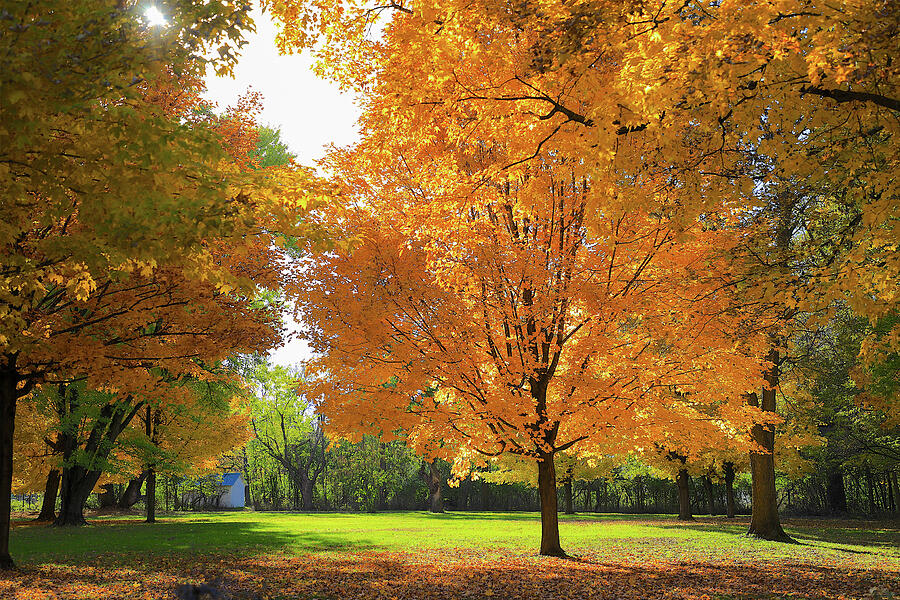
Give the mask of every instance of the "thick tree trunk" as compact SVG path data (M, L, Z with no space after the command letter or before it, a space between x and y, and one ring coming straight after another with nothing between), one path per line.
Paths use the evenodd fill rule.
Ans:
M712 481L710 476L706 474L703 478L704 487L706 492L708 507L708 513L711 515L716 515L716 511L714 490Z
M17 397L18 374L15 368L15 357L7 357L7 365L0 368L0 571L13 569L15 567L9 552L9 543L13 464L13 452L14 430Z
M676 482L678 490L679 513L678 520L689 521L694 521L691 509L690 502L689 482L690 478L686 469L680 469L676 477Z
M100 471L89 470L83 466L76 464L63 470L60 492L61 498L60 512L54 522L54 526L78 526L87 524L83 514L85 502L97 483L101 475ZM128 424L142 405L140 401L136 406L130 406L130 396L126 402L103 405L82 451L93 461L102 462L107 459L118 436ZM71 432L63 431L60 435L60 443L63 448L64 459L68 464L79 443ZM78 401L74 393L70 401L73 406Z
M52 522L56 517L55 507L58 494L60 479L60 471L57 469L52 469L48 475L46 484L40 513L35 520L42 522Z
M575 514L573 503L572 479L571 476L567 476L563 484L563 493L565 514Z
M733 487L735 477L734 466L732 462L725 462L723 465L726 488L726 514L728 518L735 518L736 515L735 506L734 485Z
M301 477L301 487L300 487L302 502L302 509L305 511L313 511L313 502L314 480L308 477Z
M60 510L53 526L81 526L87 524L84 515L84 506L87 499L94 488L101 475L100 471L88 471L83 467L76 465L63 470L60 489Z
M761 448L750 452L750 462L752 482L752 512L748 535L772 541L793 542L794 540L784 532L779 519L775 478L774 453L775 432L773 424L765 426L757 424L751 430L751 438ZM766 358L772 363L772 367L765 373L766 386L763 390L761 409L765 412L776 413L776 391L778 386L780 373L778 364L780 359L778 350L773 347ZM750 405L759 406L758 396L754 393L750 395Z
M553 453L545 453L540 456L537 464L538 470L538 488L541 504L541 515L542 529L540 554L546 556L567 557L560 544L558 522L557 486L554 457Z
M99 508L110 508L118 505L118 501L116 494L116 484L105 484L100 486L102 492L98 494Z
M828 510L831 515L840 515L848 513L848 506L843 473L838 465L828 470L827 479L826 494Z
M118 502L118 508L125 510L130 508L139 501L141 488L145 480L148 477L149 471L145 469L138 477L130 480L126 487L126 488Z
M146 508L146 518L145 522L149 523L153 523L157 520L155 519L156 511L156 471L151 467L141 475L146 475L146 498L145 502Z

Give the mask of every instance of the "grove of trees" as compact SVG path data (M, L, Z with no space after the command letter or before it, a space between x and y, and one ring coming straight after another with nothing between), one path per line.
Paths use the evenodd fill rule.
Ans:
M900 7L890 0L657 2L532 0L369 3L361 0L279 0L264 3L281 25L281 49L315 53L320 73L359 95L359 143L329 151L320 174L296 164L276 129L256 122L262 99L252 92L224 111L201 99L205 69L228 74L253 23L247 5L173 0L164 28L147 25L138 2L50 1L14 4L0 11L0 551L0 570L14 567L8 543L13 492L42 491L41 518L60 526L83 526L90 503L127 509L142 501L148 523L163 509L201 508L184 500L215 494L215 470L242 471L253 508L273 510L507 509L541 510L541 555L565 556L557 522L562 510L749 514L749 535L789 543L779 513L888 515L900 509L900 315L900 203L898 185ZM264 355L285 341L287 315L292 312L315 356L303 365L272 366Z

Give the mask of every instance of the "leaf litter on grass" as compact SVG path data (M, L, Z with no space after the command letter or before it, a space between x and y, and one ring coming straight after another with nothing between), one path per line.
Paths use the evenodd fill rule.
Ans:
M840 600L900 597L900 568L896 562L863 568L837 562L718 560L666 560L630 557L613 557L605 553L587 553L571 560L541 557L515 552L493 552L488 557L468 550L428 550L420 552L374 552L292 555L272 554L251 557L231 555L183 557L162 555L125 565L105 554L90 566L51 564L28 566L17 572L0 575L0 598L12 600L127 599L153 600L174 599L173 591L180 584L212 582L227 600L485 600L492 599L625 600L650 599L720 600L781 599Z

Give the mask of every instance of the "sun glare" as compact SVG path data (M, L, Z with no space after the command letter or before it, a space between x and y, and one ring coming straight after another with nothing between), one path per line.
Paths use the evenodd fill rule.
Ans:
M155 6L151 6L145 10L144 15L145 20L149 26L164 26L167 22L165 17L161 11Z

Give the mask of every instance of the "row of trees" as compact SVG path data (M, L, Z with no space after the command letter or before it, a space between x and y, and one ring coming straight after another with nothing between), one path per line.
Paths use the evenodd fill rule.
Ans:
M536 468L543 523L541 554L564 555L557 528L557 456L567 453L579 461L631 456L672 474L685 496L687 476L706 465L746 465L752 477L751 535L788 542L779 520L775 470L777 407L816 392L814 367L803 382L795 370L806 345L825 361L821 345L840 333L840 310L866 318L848 393L876 411L873 421L891 427L897 416L897 230L898 69L889 40L897 38L896 5L876 0L837 5L814 1L681 3L578 2L393 2L386 6L321 0L270 3L283 24L282 47L318 53L321 70L362 96L361 141L326 160L344 200L312 215L332 237L349 241L325 254L309 253L287 288L307 326L305 336L319 355L306 390L335 432L356 439L364 432L390 439L402 433L418 453L453 462L456 474L507 454ZM371 37L372 22L384 18L384 35Z
M544 0L503 4L493 0L368 4L340 0L286 0L270 4L283 26L284 49L314 49L322 71L361 94L361 141L324 161L332 181L326 188L300 167L262 168L252 99L219 117L199 100L199 77L209 61L225 72L251 23L245 7L176 1L169 4L171 26L152 30L142 21L136 5L95 1L16 5L2 15L2 228L0 228L0 568L13 565L7 552L16 413L35 411L26 429L34 453L56 455L61 469L59 524L82 524L84 500L106 472L143 474L153 501L155 474L164 464L200 466L214 449L204 442L199 424L232 422L254 434L242 457L249 478L270 486L272 502L285 496L282 475L300 507L313 507L317 493L357 504L388 502L388 487L348 469L343 478L329 478L327 467L348 448L364 447L376 435L379 473L410 462L398 439L427 460L424 479L433 505L444 459L458 479L475 469L535 480L542 518L541 554L564 555L558 532L558 485L596 478L579 474L608 464L644 463L677 482L681 517L689 517L690 478L749 471L753 483L750 534L788 541L778 518L775 459L791 467L815 433L834 441L818 460L831 464L827 496L838 506L845 475L865 468L873 505L890 505L896 466L900 253L897 253L898 64L896 5L882 0L835 5L815 1L635 4ZM303 374L262 371L234 356L263 353L280 341L280 293L291 301L318 358ZM328 448L323 430L360 445ZM382 36L370 37L373 20L387 17ZM647 505L644 485L633 487L636 504ZM241 392L240 375L255 399Z

